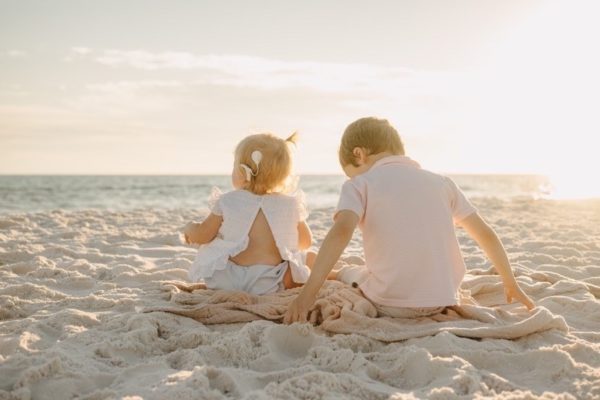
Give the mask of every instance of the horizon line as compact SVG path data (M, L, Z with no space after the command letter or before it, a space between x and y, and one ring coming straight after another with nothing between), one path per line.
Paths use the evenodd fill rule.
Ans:
M0 173L0 177L34 177L55 176L74 177L78 176L83 177L109 177L126 176L130 177L137 176L143 177L171 176L182 176L213 177L217 176L221 177L230 176L230 173L211 173L207 174L183 173L86 173L82 174L64 173ZM548 177L548 174L529 172L443 172L434 172L443 175L462 175L479 176L484 175L491 176L539 176ZM295 175L299 176L344 176L344 173L304 173Z

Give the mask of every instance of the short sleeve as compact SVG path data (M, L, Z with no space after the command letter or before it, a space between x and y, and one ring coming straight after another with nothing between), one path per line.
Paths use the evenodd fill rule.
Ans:
M477 211L477 210L469 201L461 190L451 178L445 177L445 181L448 193L452 215L454 222L456 223L460 221Z
M211 193L208 200L208 207L213 214L220 216L222 216L222 211L220 202L222 194L221 190L217 187L213 187L211 191Z
M361 221L365 212L366 204L365 197L351 179L344 183L342 187L340 196L339 201L334 214L334 219L336 214L343 210L349 210L354 212L359 218Z
M304 221L308 218L309 212L306 202L306 198L305 193L301 190L297 190L295 196L298 215L298 220L300 221Z

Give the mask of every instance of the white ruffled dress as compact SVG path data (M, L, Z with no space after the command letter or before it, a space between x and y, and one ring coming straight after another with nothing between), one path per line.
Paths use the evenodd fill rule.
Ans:
M209 199L209 207L212 213L223 217L223 222L215 239L209 243L201 246L194 261L189 270L189 277L192 282L205 281L212 277L215 271L225 269L228 264L229 258L235 256L247 248L249 240L248 234L259 211L262 210L271 229L276 245L283 260L288 262L293 281L299 283L305 283L308 279L310 272L309 268L305 265L305 254L298 249L298 223L305 220L308 215L303 192L299 190L295 195L277 194L257 195L245 190L234 190L223 194L215 187Z

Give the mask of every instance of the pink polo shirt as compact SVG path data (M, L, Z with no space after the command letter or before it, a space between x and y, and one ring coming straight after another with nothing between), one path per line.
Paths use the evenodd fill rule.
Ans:
M359 285L364 294L372 301L382 305L400 307L430 307L454 305L458 303L457 292L466 270L453 224L477 211L450 178L421 169L418 163L405 156L390 156L379 160L366 172L344 182L336 212L349 209L358 215L364 243L364 251L369 277Z

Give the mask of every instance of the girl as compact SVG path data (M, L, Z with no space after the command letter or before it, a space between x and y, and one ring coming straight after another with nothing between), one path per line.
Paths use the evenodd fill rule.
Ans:
M302 251L311 247L312 235L306 222L307 212L302 192L291 195L292 156L290 146L295 144L297 137L295 133L285 140L270 134L251 135L240 142L236 148L232 176L232 183L235 190L222 194L215 189L209 200L210 214L202 223L188 223L184 228L185 243L194 243L202 245L189 271L189 277L193 282L203 281L206 287L210 289L239 290L258 295L270 293L298 286L307 281L310 271L306 264L311 263L315 253Z

